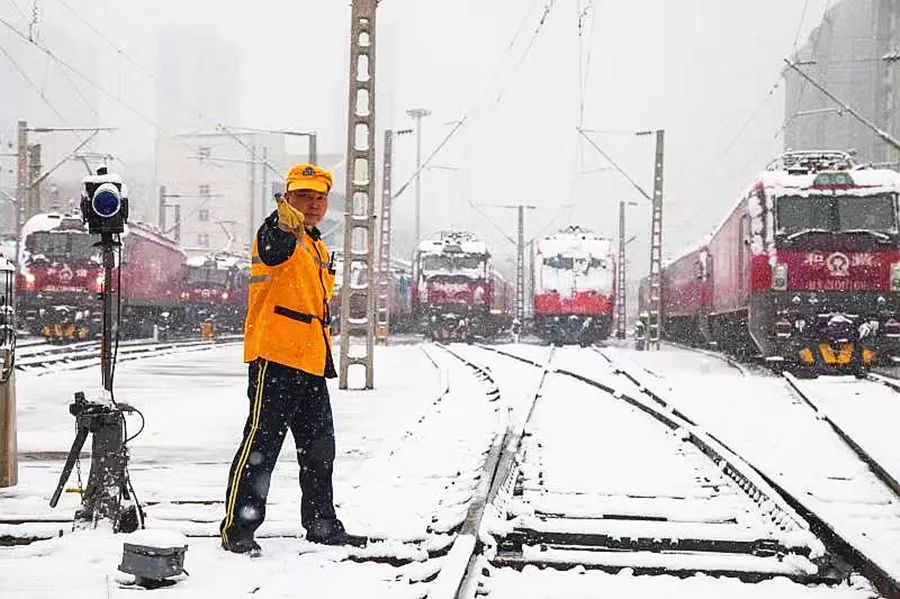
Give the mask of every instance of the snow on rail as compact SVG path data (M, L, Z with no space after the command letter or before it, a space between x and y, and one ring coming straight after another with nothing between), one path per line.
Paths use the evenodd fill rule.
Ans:
M524 363L540 367L541 380L533 396L541 401L518 401L512 417L527 426L522 445L516 453L513 484L503 484L481 531L483 563L490 562L490 576L479 581L480 590L494 594L493 579L510 576L508 566L528 569L528 563L566 567L596 567L625 572L727 573L750 581L785 575L800 580L837 580L822 546L803 521L755 472L742 473L734 467L749 468L721 445L676 416L596 383L597 361L589 379L549 365L547 361L503 353L520 361L506 360L503 368L516 374L499 374L504 361L494 361L490 369L503 390L511 387L521 394ZM485 347L463 351L467 356L498 349ZM860 595L869 587L865 582L859 583Z
M806 517L819 522L820 533L833 550L847 556L848 562L873 582L887 597L900 597L900 507L897 498L833 429L784 379L769 372L749 370L739 373L718 357L689 350L672 348L662 352L639 352L609 347L600 352L622 372L621 384L642 390L672 410L688 415L739 453L779 488ZM582 352L569 355L569 366L582 369L596 368L595 359ZM822 385L837 383L838 379L831 379ZM868 389L869 382L859 381Z

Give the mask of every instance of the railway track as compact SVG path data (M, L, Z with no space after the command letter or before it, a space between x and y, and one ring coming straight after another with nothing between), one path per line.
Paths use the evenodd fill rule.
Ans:
M885 596L900 596L900 513L900 499L885 472L896 473L896 443L886 446L885 434L865 429L874 417L865 410L867 396L879 390L893 399L884 405L897 403L888 387L851 377L824 377L814 380L801 380L764 373L744 372L738 377L713 373L701 379L674 368L661 357L629 355L636 361L630 361L615 350L599 350L594 355L610 363L620 380L616 386L645 395L665 410L696 419L749 461L807 518L833 551L846 556L847 562L874 582ZM589 360L570 354L569 366L586 373ZM893 455L892 467L884 467L879 460ZM725 387L730 391L727 397L720 394ZM702 380L706 389L696 388ZM879 447L882 453L868 452Z
M353 484L340 493L338 509L349 529L372 539L368 547L361 549L325 547L306 542L293 509L280 509L279 505L296 503L296 482L288 482L282 468L276 468L275 477L283 480L273 486L267 520L257 533L265 553L290 541L289 551L316 555L328 561L367 564L391 568L391 577L409 584L411 596L426 597L442 571L446 571L464 546L473 543L489 487L483 472L492 471L500 453L500 442L507 427L507 415L500 406L499 391L487 369L448 348L438 345L421 349L434 368L438 382L435 397L397 429L398 433L387 439L346 476ZM216 464L210 496L174 497L157 493L147 497L147 526L180 532L196 542L215 542L223 510L220 478L225 465ZM136 482L143 474L139 462L132 466ZM165 484L147 484L150 488L165 488ZM48 522L34 522L47 528Z
M17 346L16 355L16 370L36 373L49 372L55 369L75 370L94 366L100 362L100 341L89 341L62 345L55 345L39 343ZM152 355L163 355L176 351L207 348L216 345L239 342L243 338L238 335L222 335L210 341L191 338L168 341L138 340L121 341L118 346L117 361L125 361Z
M402 585L402 597L539 597L595 593L646 589L638 595L772 596L819 596L874 597L878 595L843 551L818 531L818 520L808 518L748 464L682 414L648 396L596 354L590 371L564 367L552 349L529 347L521 356L486 348L453 345L424 347L439 380L434 396L354 471L352 488L342 491L340 512L351 516L350 529L367 534L374 541L365 550L315 547L301 540L296 520L272 516L260 531L264 551L312 553L341 567L342 576L361 576L377 563L383 580ZM148 503L148 522L193 536L192 543L215 543L222 507L220 497L177 499L155 495ZM290 491L287 501L296 501L294 485L284 482L272 486ZM219 470L211 488L220 491Z

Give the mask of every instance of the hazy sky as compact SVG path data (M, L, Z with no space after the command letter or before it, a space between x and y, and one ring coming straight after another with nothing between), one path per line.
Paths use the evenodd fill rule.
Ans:
M528 237L558 225L578 222L614 236L619 199L637 200L637 193L617 173L593 170L605 164L596 151L579 141L576 131L582 102L585 128L627 131L662 128L666 129L666 254L702 235L720 220L750 180L782 146L778 131L784 114L781 87L772 92L786 58L820 21L828 0L555 0L385 0L379 10L379 144L383 127L408 127L405 109L422 105L435 113L425 121L424 149L435 147L452 127L446 123L467 117L467 121L437 158L423 179L426 233L452 225L469 227L488 238L498 255L512 255L513 248L496 228L514 238L514 212L480 205L524 202L541 207L529 213ZM346 96L349 2L330 0L258 0L252 3L205 0L65 0L126 53L122 56L96 37L57 0L39 0L41 23L48 29L44 42L53 47L51 23L92 44L103 67L103 83L114 98L104 98L101 118L122 129L105 142L125 159L151 155L155 100L155 59L157 31L173 23L211 24L243 52L241 97L242 126L319 129L323 150L343 151ZM652 187L652 140L629 135L597 134L593 138L648 190ZM649 210L644 204L631 209L630 228L639 236L631 249L633 264L644 269ZM396 141L397 186L411 175L415 140L407 137ZM0 16L21 24L16 7L30 15L31 0L0 0ZM412 224L412 190L396 201L399 228ZM4 30L0 30L0 44L33 52ZM197 119L197 127L210 127L218 121L214 112ZM577 5L588 9L579 38ZM538 35L533 35L548 4L552 6ZM587 84L580 93L579 70Z

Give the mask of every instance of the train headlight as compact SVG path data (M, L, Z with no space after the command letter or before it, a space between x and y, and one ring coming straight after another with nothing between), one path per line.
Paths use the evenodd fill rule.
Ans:
M788 268L786 264L778 263L772 267L772 290L783 291L787 289L788 279Z
M25 289L30 291L35 289L36 277L31 271L24 267L22 271L22 276L25 283Z
M891 265L890 285L891 285L890 289L894 292L900 292L900 263L895 263Z

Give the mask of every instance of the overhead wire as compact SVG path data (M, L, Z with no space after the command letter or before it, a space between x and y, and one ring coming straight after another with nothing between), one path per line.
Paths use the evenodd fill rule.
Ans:
M759 116L766 105L773 99L781 84L784 77L784 70L780 69L777 77L736 133L723 147L716 155L720 160L729 154L751 125ZM792 45L792 53L796 53L799 38L808 8L809 0L805 0ZM707 175L705 172L699 172L680 195L689 196L700 182L706 179ZM798 102L802 98L806 85L802 81L798 96ZM826 19L831 0L827 0L823 15L823 21ZM814 50L818 42L818 35L813 41ZM752 155L756 157L761 150L756 150ZM780 131L776 131L775 138L779 135Z
M49 99L44 93L42 89L37 84L25 71L5 48L0 43L0 53L10 62L13 67L32 89L44 102L57 117L67 125L68 121L59 110Z

